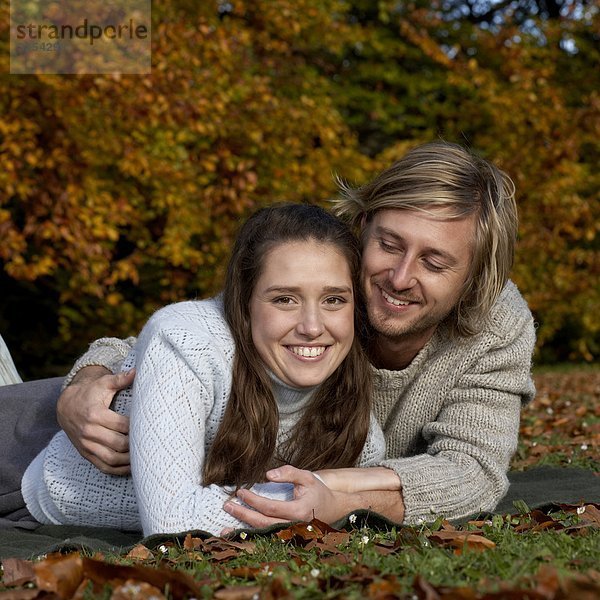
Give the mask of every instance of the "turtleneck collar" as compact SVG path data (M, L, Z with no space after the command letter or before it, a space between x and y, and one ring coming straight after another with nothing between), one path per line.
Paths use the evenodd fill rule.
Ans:
M306 407L306 406L320 386L319 385L307 388L295 388L283 382L273 373L269 369L267 371L272 382L274 396L277 403L280 415L292 414Z

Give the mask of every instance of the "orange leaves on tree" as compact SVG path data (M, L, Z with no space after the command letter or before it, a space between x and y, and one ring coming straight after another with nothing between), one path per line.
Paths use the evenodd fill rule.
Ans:
M276 11L270 2L236 2L233 9L240 18L221 18L216 8L162 6L153 11L153 73L145 77L53 77L5 78L0 85L0 154L4 163L0 179L0 259L7 278L6 296L16 297L24 281L34 281L48 302L53 299L57 322L46 329L57 329L56 349L64 348L62 363L68 362L92 339L104 334L125 335L136 333L150 313L163 303L215 293L221 286L222 269L240 220L258 206L282 200L320 202L332 195L335 188L331 172L341 171L345 164L363 164L358 145L332 102L331 83L316 70L314 60L351 39L339 0L278 3ZM15 336L28 338L27 323L5 305L0 307ZM30 363L14 344L15 359L21 366Z

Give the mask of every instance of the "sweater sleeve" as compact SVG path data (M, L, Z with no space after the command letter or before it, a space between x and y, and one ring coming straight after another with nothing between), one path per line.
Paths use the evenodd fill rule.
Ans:
M118 372L122 363L136 342L136 337L130 337L123 340L116 338L101 338L93 342L85 353L79 357L65 378L62 389L66 388L72 381L78 371L87 366L102 366L114 373Z
M427 444L426 452L414 456L389 459L379 463L394 470L400 477L405 505L405 523L410 524L430 520L440 514L452 520L483 511L493 510L508 489L507 472L511 458L516 449L522 403L527 402L535 393L530 374L531 360L535 335L532 320L528 320L517 330L504 329L505 333L497 332L473 363L466 366L448 392L437 417L423 426L422 434Z
M217 336L198 333L188 327L157 327L155 318L149 332L141 333L138 351L137 373L133 389L130 442L132 474L144 534L181 532L197 528L219 536L224 527L238 528L247 526L223 510L223 503L231 497L232 490L215 485L203 486L202 475L206 453L220 423L231 386L231 346L221 347ZM263 491L259 487L260 494L279 499L291 499L291 491L279 486L266 486Z

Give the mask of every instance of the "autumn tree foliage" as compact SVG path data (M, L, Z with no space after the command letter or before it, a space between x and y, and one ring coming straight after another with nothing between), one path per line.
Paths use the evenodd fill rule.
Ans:
M334 193L333 172L360 174L363 163L355 138L333 105L329 82L312 65L322 48L340 48L347 30L334 17L337 2L240 2L223 16L213 3L178 3L153 11L153 71L151 76L54 76L2 77L0 122L0 258L3 269L0 324L19 366L27 372L28 365L19 359L21 349L37 354L36 361L53 352L75 353L97 335L135 333L151 311L164 303L216 292L238 221L257 206L281 200L319 202Z
M583 1L572 15L530 10L528 20L508 3L478 3L494 10L486 24L483 12L459 10L461 3L321 0L177 1L153 4L152 74L147 76L0 76L0 330L25 376L62 373L72 358L97 336L134 334L153 310L167 302L214 293L219 289L223 268L238 224L252 209L280 200L322 202L335 193L334 172L361 184L412 145L440 137L468 145L505 168L517 182L522 225L518 262L513 274L539 320L539 356L548 359L591 359L598 348L598 223L599 99L597 81L599 16L593 5ZM0 58L4 73L8 73L8 18L1 19ZM3 14L8 14L8 0L0 0Z
M513 277L526 295L538 324L538 360L595 359L598 355L600 339L600 292L599 281L600 177L600 100L598 82L600 11L594 2L509 2L410 2L357 0L349 4L349 18L357 30L354 44L348 46L333 76L339 87L337 105L358 135L362 151L373 157L381 169L414 144L439 137L467 145L505 169L515 179L521 219L520 238Z

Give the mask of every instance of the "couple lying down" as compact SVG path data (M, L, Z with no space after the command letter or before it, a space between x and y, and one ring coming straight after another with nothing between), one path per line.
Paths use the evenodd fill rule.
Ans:
M245 526L222 507L238 488L254 483L251 489L264 497L291 501L295 487L287 483L265 482L266 471L287 463L312 472L327 468L375 465L384 458L384 436L370 412L371 380L369 363L354 332L360 327L359 246L349 228L322 208L302 205L284 205L260 210L248 219L239 234L228 266L223 294L209 300L181 302L165 307L150 318L122 367L136 369L134 384L118 393L113 410L130 416L131 476L106 475L82 457L61 430L32 462L23 477L22 490L28 510L41 523L80 524L135 530L142 528L145 534L201 529L218 535L228 528Z
M242 524L260 528L276 522L316 518L332 522L359 508L367 508L409 525L441 515L453 519L493 509L508 490L507 470L517 442L521 407L535 394L530 371L535 335L532 313L510 278L518 222L513 184L504 172L459 146L437 142L416 147L362 188L344 188L336 209L361 230L361 256L349 229L325 212L308 206L277 207L258 213L244 226L233 253L223 294L211 300L175 304L154 314L133 347L113 338L96 341L74 369L87 375L64 389L58 402L58 418L66 433L60 433L31 465L23 479L22 491L32 515L41 522L104 524L124 528L143 528L145 533L203 529L216 533ZM105 408L116 390L128 387L134 379L126 370L136 366L134 386L119 392L112 408L132 416L128 439L127 418ZM118 363L121 374L90 377L91 365L112 367ZM120 477L130 458L132 476ZM370 400L378 425L370 417ZM81 458L76 448L98 467Z

